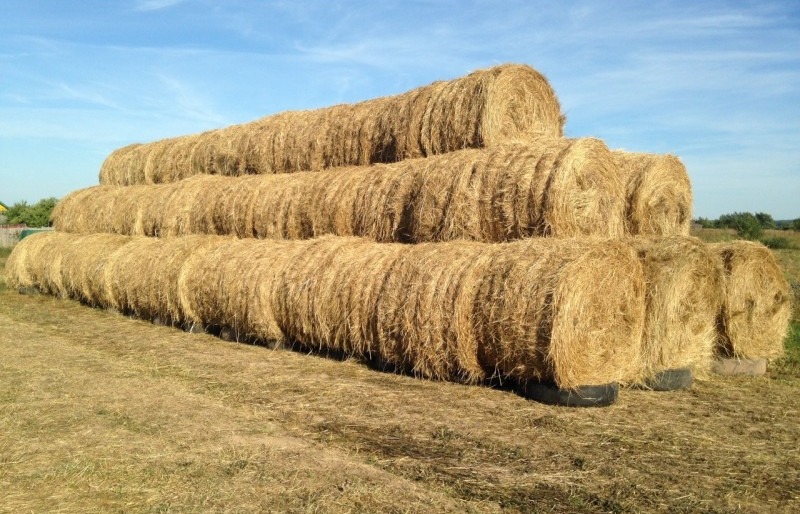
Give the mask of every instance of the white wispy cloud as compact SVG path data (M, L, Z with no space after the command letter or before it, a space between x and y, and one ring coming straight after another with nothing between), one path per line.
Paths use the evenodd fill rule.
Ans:
M211 101L190 84L173 76L161 75L158 78L165 87L166 91L169 95L165 100L165 105L174 105L177 109L179 115L185 118L199 121L205 124L219 125L220 126L231 123L228 119L217 111L213 106Z
M183 3L187 0L138 0L135 5L134 9L137 11L153 11L160 10L172 7L181 3Z

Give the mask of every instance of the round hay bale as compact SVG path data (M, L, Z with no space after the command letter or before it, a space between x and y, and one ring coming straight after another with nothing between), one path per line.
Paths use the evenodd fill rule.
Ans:
M645 286L642 267L634 250L622 241L586 239L530 239L500 246L488 267L477 297L476 324L480 329L479 357L484 368L492 370L495 375L509 377L521 383L528 381L553 382L559 387L567 389L581 386L622 382L642 371L640 346L645 316Z
M643 376L629 377L629 381L639 381L651 379L658 373L668 369L691 368L695 375L702 377L708 372L712 360L716 334L716 320L721 304L723 293L723 275L720 263L706 245L696 238L685 236L645 237L631 238L627 241L637 250L643 266L647 285L646 294L646 314L642 345Z
M464 239L491 243L537 236L569 237L593 235L620 238L624 232L624 191L614 159L603 143L595 139L564 139L538 138L525 143L512 143L485 150L470 149L427 158L375 166L342 168L328 173L306 173L233 178L203 175L175 183L155 186L128 186L123 194L112 186L98 186L66 200L70 211L79 211L84 203L92 212L67 214L66 206L55 215L57 226L66 231L99 232L110 219L113 232L159 236L199 233L278 239L304 239L328 234L366 237L385 242L428 242ZM100 208L113 210L98 217L94 211Z
M58 237L55 232L44 232L29 236L16 244L7 259L5 266L5 275L8 286L13 289L38 289L41 278L40 274L34 273L34 265L44 260L40 255L46 248L49 243L53 241L54 237Z
M273 300L277 322L287 337L313 349L340 351L363 358L373 358L387 365L426 377L478 383L493 374L520 380L553 380L561 387L614 382L637 373L644 312L644 286L641 266L634 251L623 243L610 241L532 240L502 246L465 242L411 245L383 245L344 238L326 237L301 243L305 248L284 266Z
M626 227L629 235L689 235L692 216L692 193L690 180L684 164L675 156L617 151L612 152L626 183Z
M508 64L473 72L456 80L435 83L399 95L375 99L355 104L334 106L323 109L281 113L251 122L194 135L172 138L143 145L131 145L113 152L102 165L100 176L100 184L125 185L166 182L201 173L234 176L249 174L269 174L395 161L411 157L423 157L468 148L492 147L513 140L527 140L538 136L561 137L563 120L558 99L545 77L528 66Z
M66 247L73 241L76 236L54 232L44 232L26 237L14 247L6 263L6 279L9 286L16 289L34 289L46 294L62 297L66 296L68 292L64 286L62 271L62 256Z
M783 342L787 334L791 311L791 294L790 287L773 253L762 244L748 241L731 241L708 245L723 265L725 290L717 327L717 353L723 357L733 357L745 359L774 358L781 356L784 351Z
M372 314L378 337L374 343L381 362L397 369L405 370L420 376L476 383L486 379L486 370L479 360L480 336L476 323L476 310L480 308L478 289L487 273L487 269L496 247L466 242L452 242L444 244L424 244L399 247L395 259L385 260L384 277L380 280L382 291L378 297Z
M191 162L196 148L199 142L199 136L195 135L191 135L178 138L166 148L161 158L161 168L158 182L163 183L175 182L194 175L191 171L191 166L182 164Z
M552 381L562 388L616 382L633 375L641 365L639 344L644 316L644 290L642 268L632 248L619 241L538 239L499 245L464 242L413 245L381 244L361 239L329 236L306 241L261 241L209 236L192 236L159 239L96 234L81 236L56 233L39 236L11 259L12 270L21 268L21 261L37 260L23 267L32 269L30 284L54 292L60 291L148 319L158 319L170 324L198 323L230 327L245 338L302 343L304 347L378 361L422 376L478 383L490 375L519 380ZM65 288L47 275L67 276Z
M81 236L69 238L62 246L60 250L62 265L63 285L66 295L93 306L106 307L112 303L108 293L105 270L109 262L114 258L115 252L130 242L130 238L125 238L112 234L98 234L89 236Z
M112 279L109 285L115 309L132 311L136 316L147 319L159 318L173 322L181 322L187 319L181 300L178 279L182 267L191 254L202 245L213 244L215 240L206 236L188 236L177 238L135 238L125 246L125 251L116 253L114 260L109 262L109 271L106 277Z
M86 233L99 231L100 222L93 217L94 207L93 202L94 198L101 197L105 198L106 192L115 186L96 186L73 191L56 203L51 216L55 230L61 232Z
M293 256L291 243L276 241L265 243L253 240L242 240L219 237L208 237L208 244L202 244L186 259L177 280L181 302L188 321L211 326L228 326L245 338L254 338L264 341L282 343L285 338L274 318L271 293L276 286L276 278L285 261Z
M146 156L146 145L135 143L123 147L113 151L105 160L102 164L99 174L99 180L100 184L112 184L121 185L139 183L144 183L144 167ZM139 176L132 177L127 174L134 171L140 172Z

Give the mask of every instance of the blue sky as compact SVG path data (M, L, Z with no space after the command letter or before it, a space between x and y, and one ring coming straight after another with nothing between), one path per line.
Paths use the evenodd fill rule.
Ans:
M715 217L732 211L764 211L779 219L800 218L800 2L640 1L547 2L526 0L494 1L415 0L374 2L354 1L148 0L115 1L3 0L0 4L0 199L7 204L64 194L96 183L101 162L114 148L248 121L283 110L306 109L392 94L503 62L527 63L548 76L567 115L566 135L600 137L612 148L677 154L687 166L694 186L695 216Z

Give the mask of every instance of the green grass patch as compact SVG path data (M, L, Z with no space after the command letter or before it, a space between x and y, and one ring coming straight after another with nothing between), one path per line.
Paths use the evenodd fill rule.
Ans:
M779 369L781 374L790 375L796 377L800 377L800 320L793 320L790 324L789 331L785 343L785 355L775 362L776 369Z
M769 248L774 250L793 249L794 247L790 239L783 237L778 236L774 237L766 237L761 239L762 243Z
M0 258L7 258L10 254L13 249L13 247L0 247Z

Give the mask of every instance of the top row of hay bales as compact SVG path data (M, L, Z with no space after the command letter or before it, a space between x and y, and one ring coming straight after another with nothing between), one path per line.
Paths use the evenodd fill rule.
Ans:
M407 174L406 170L421 171L426 157L437 156L424 174L426 182L444 182L435 175L465 174L459 163L481 165L481 156L462 159L445 157L460 150L501 148L514 144L528 146L534 154L544 152L529 174L548 178L539 190L550 189L549 183L567 177L567 185L583 193L581 199L562 192L547 196L551 202L572 202L584 224L595 221L583 213L600 214L605 222L614 225L618 219L599 210L586 192L597 188L600 181L611 182L610 174L616 174L627 190L616 194L626 197L626 234L660 235L687 234L691 218L691 186L684 165L674 156L613 151L613 158L598 158L595 151L587 153L587 161L571 166L579 172L550 173L546 167L558 166L564 144L541 144L562 138L564 119L558 99L545 77L526 65L507 64L474 72L456 80L436 82L398 95L315 110L279 113L256 121L201 133L123 147L112 153L101 166L100 183L109 187L173 183L197 175L241 176L246 175L269 175L337 168L330 173L346 175L335 179L312 179L332 189L359 177L357 187L384 179L367 175ZM589 229L559 231L557 225L549 234L532 229L530 236L619 235L621 231ZM283 184L306 180L283 180L258 193L280 196ZM363 165L417 160L404 169ZM366 232L325 230L314 235L329 233L373 236ZM379 192L367 202L391 201ZM438 237L423 235L418 241L434 240ZM293 187L294 193L313 194ZM142 209L145 200L130 209ZM581 156L570 153L572 163ZM403 240L384 236L378 240ZM504 166L494 158L493 166ZM467 236L478 241L485 237Z
M536 136L562 137L564 119L555 93L545 77L528 66L508 64L474 72L457 80L437 82L399 95L314 110L282 113L251 122L197 134L173 138L146 144L129 145L112 153L103 164L100 174L100 184L127 185L171 182L202 173L234 176L315 170L342 166L392 162L446 153L461 149L490 147L514 140L528 140Z

